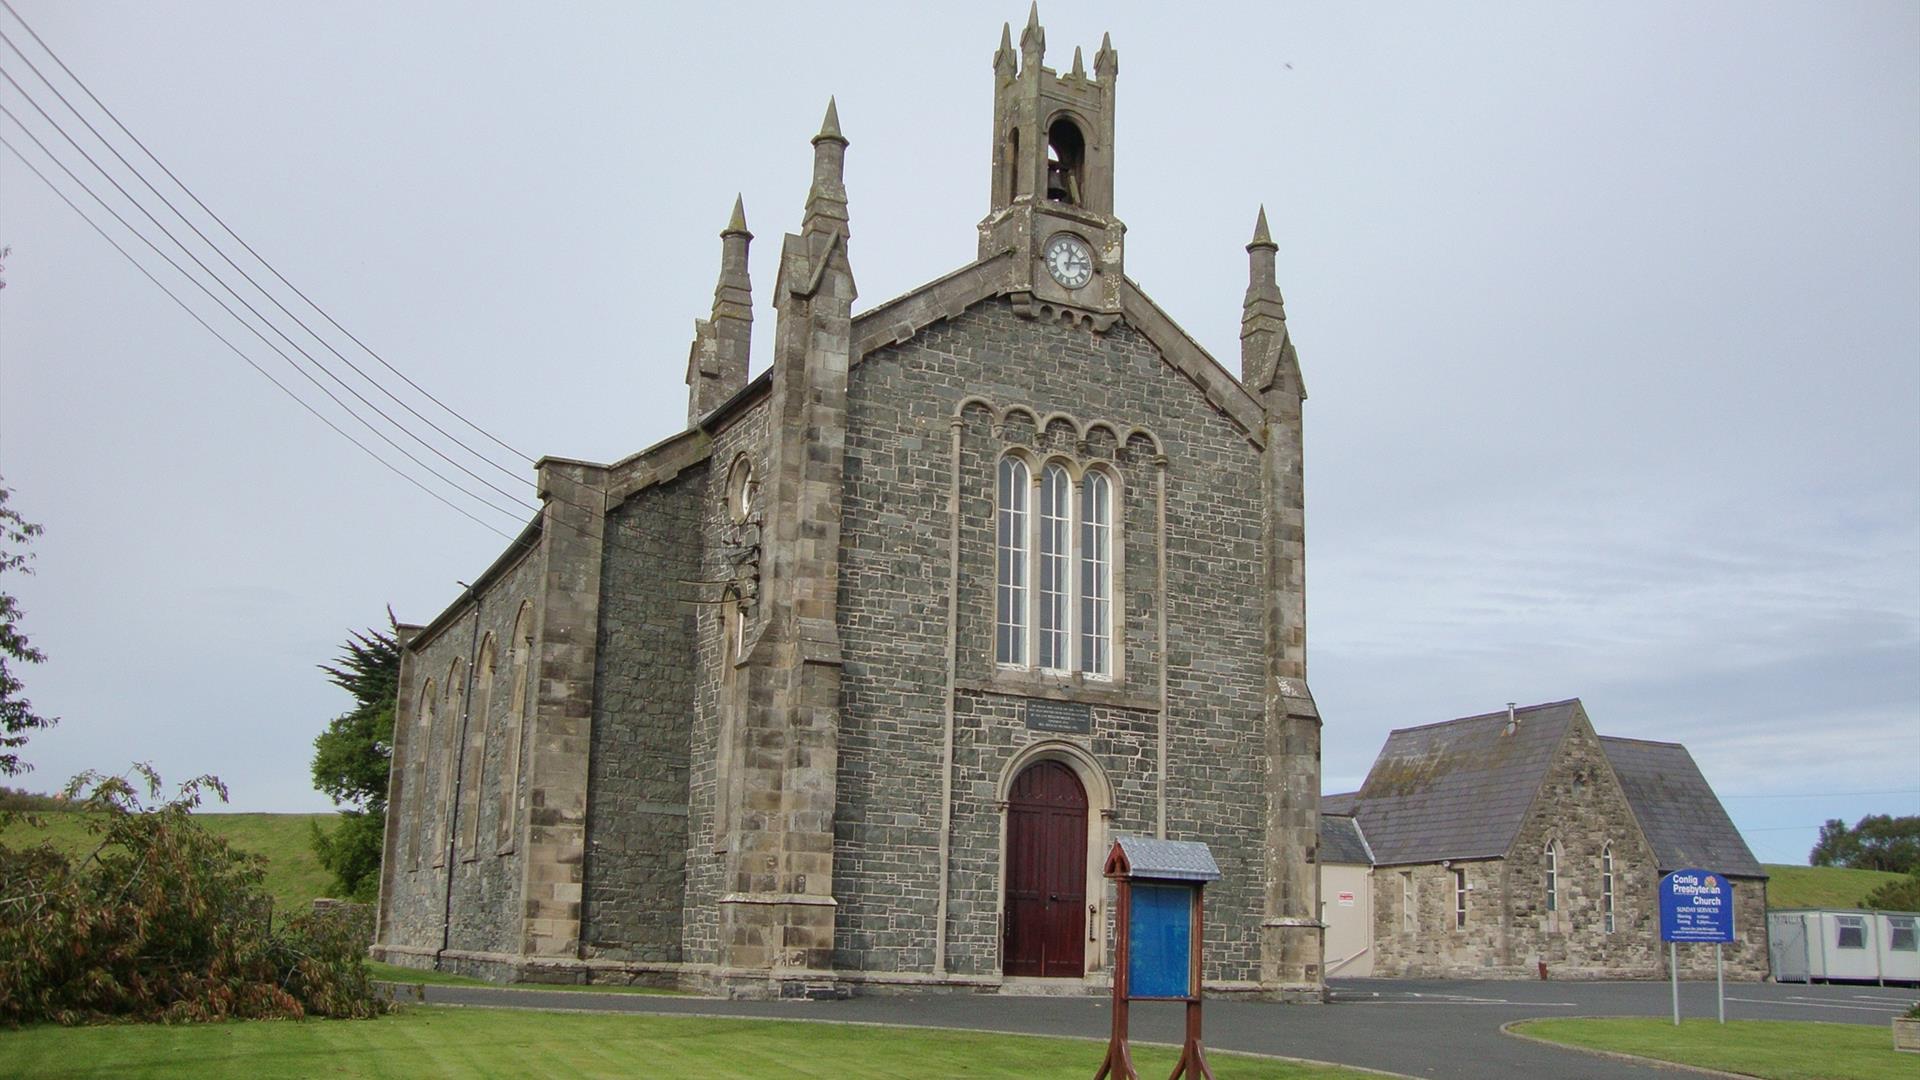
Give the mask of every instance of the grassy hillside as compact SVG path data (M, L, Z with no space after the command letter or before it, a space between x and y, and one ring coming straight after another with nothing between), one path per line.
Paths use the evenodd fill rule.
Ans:
M193 816L211 831L228 839L235 848L262 856L266 861L266 888L274 896L276 913L289 914L306 910L313 898L328 895L331 877L319 864L309 844L309 822L319 821L327 828L338 815L324 814L197 813ZM99 841L86 831L84 817L75 811L40 814L45 826L39 830L17 821L0 835L7 843L18 846L34 843L43 836L64 852L77 856L91 852Z
M1883 884L1899 880L1901 875L1887 872L1839 868L1765 864L1764 869L1770 876L1767 892L1768 907L1775 909L1808 908L1853 908L1871 891Z

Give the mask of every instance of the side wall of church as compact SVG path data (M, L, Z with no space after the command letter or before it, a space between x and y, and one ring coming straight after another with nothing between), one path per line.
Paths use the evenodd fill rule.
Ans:
M716 802L723 712L732 683L734 655L728 640L729 604L695 604L690 639L694 676L690 735L691 761L688 777L688 813L685 836L685 906L682 928L682 958L690 964L717 963L719 900L729 891L725 884L725 857L716 834ZM737 570L727 551L733 516L727 507L727 482L736 460L744 454L756 477L766 476L766 403L764 398L714 435L707 466L710 479L698 500L697 533L700 539L695 578L705 582L730 581ZM702 598L720 599L720 586L701 586ZM748 636L758 627L758 608L749 606ZM764 517L765 493L755 502L755 517Z
M1169 776L1166 792L1168 838L1208 841L1226 876L1207 892L1209 979L1257 980L1261 907L1262 708L1261 519L1257 452L1241 433L1124 321L1105 334L1016 316L1007 301L995 298L866 357L851 370L839 608L845 649L835 842L836 966L844 970L929 972L938 906L943 736L946 702L952 417L963 399L977 395L993 403L1147 429L1163 440L1167 457L1167 582L1159 583L1158 477L1151 440L1136 436L1123 446L1104 428L1084 437L1057 419L1044 432L1019 413L997 432L982 408L967 409L962 434L953 811L946 969L959 975L1000 975L1003 817L997 796L1015 754L1041 739L1071 742L1097 761L1116 794L1110 822L1089 821L1096 836L1155 833L1159 799L1158 750L1162 661L1167 663ZM1002 452L1015 444L1081 462L1108 461L1119 478L1116 680L1052 678L998 669L994 656L994 472ZM1023 705L1036 696L1085 702L1092 708L1090 734L1053 734L1027 729ZM1162 655L1158 623L1164 605L1170 648ZM1111 914L1100 889L1088 901L1103 904L1096 927Z
M393 850L397 865L383 869L387 886L385 946L433 952L442 949L449 905L454 914L444 946L453 950L508 954L519 951L520 844L499 845L500 814L508 813L502 791L513 757L508 743L513 680L511 635L521 607L537 590L540 559L530 553L490 584L471 607L429 641L409 646L396 723L395 769L403 780L393 823L400 829ZM491 689L480 682L479 654L488 634L493 636L495 661ZM432 726L422 728L422 690L432 680ZM461 754L461 711L471 705L465 728L470 754ZM475 783L481 788L477 800L468 791ZM395 954L389 959L408 963L407 955ZM467 773L479 763L478 777Z
M642 490L608 514L603 564L589 767L581 933L584 957L672 963L680 960L688 833L690 745L695 693L694 638L697 613L692 582L700 577L701 507L708 485L708 464L702 463L663 483Z

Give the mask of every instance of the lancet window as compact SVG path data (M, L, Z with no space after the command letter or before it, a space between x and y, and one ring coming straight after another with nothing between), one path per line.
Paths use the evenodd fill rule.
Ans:
M995 657L1001 667L1034 669L1053 674L1077 673L1096 678L1113 677L1113 599L1115 532L1115 480L1100 466L1085 468L1058 459L1046 461L1036 473L1020 455L1002 456L996 474L996 580Z

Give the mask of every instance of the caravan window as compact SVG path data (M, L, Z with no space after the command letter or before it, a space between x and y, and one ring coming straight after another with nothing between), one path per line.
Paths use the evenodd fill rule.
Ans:
M1865 917L1840 915L1835 917L1838 928L1836 947L1842 948L1861 949L1865 948Z
M1887 916L1890 927L1890 943L1889 948L1893 951L1920 951L1920 947L1916 941L1916 921L1915 917Z

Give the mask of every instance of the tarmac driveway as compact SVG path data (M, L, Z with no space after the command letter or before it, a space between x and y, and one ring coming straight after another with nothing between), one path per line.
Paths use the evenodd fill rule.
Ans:
M1670 987L1664 982L1552 982L1385 980L1333 980L1331 1002L1323 1008L1209 999L1204 1017L1207 1046L1360 1066L1412 1076L1464 1080L1503 1077L1556 1080L1673 1080L1677 1073L1536 1044L1500 1034L1502 1023L1535 1016L1671 1016ZM737 1002L706 998L428 986L425 1000L438 1004L768 1018L773 1019L890 1024L1105 1038L1111 1014L1107 1001L1083 998L945 994L870 996L835 1002ZM1807 1019L1883 1025L1920 992L1878 987L1728 983L1728 1019ZM1133 1007L1133 1039L1178 1044L1182 1029L1180 1005L1140 1002ZM1682 983L1681 1006L1685 1017L1715 1016L1714 984ZM1098 1063L1097 1051L1089 1049L1089 1069Z

